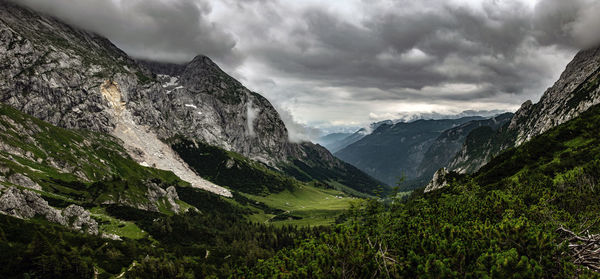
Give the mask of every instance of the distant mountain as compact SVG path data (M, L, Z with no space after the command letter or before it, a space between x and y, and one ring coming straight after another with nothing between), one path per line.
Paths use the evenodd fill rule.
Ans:
M469 136L457 157L449 164L450 168L460 172L474 172L502 151L512 147L518 146L536 136L577 116L592 106L600 102L600 47L580 51L568 65L554 85L545 92L538 103L534 104L530 101L524 103L511 120L509 125L496 131L488 129L476 129Z
M329 134L318 139L317 143L327 148L330 152L334 153L357 141L361 139L365 136L369 134L380 126L386 124L393 124L393 120L385 120L370 124L368 128L362 128L353 133L339 133Z
M332 145L336 144L336 142L338 142L353 134L354 133L332 133L320 137L315 140L315 144L316 143L326 148L331 152L335 152L336 151L332 151Z
M336 156L364 171L368 174L390 185L397 183L399 178L404 175L406 179L415 179L419 173L419 167L430 147L441 134L448 129L456 127L473 120L483 120L483 117L465 117L457 119L433 120L419 120L411 122L386 123L381 125L370 134L335 153Z
M402 190L411 190L415 188L420 187L430 181L434 173L439 169L443 167L447 167L461 149L463 145L472 131L478 129L494 131L507 124L512 119L513 113L505 113L496 116L489 119L469 121L459 126L446 130L438 137L434 141L426 152L417 170L416 177L412 181L408 181L403 184Z

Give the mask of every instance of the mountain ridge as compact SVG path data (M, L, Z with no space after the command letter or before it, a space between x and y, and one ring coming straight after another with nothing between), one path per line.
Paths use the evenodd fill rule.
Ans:
M218 146L241 154L277 169L281 169L299 160L313 166L342 169L329 169L330 175L336 180L345 179L338 174L349 172L351 168L322 152L314 152L316 146L289 143L287 131L276 110L264 97L247 89L240 83L228 75L206 56L200 55L183 66L177 67L170 65L173 76L153 73L156 67L147 63L139 63L130 58L106 39L91 33L78 30L50 17L44 16L10 2L2 1L0 5L3 20L0 24L2 34L0 47L4 50L0 59L3 69L0 73L0 101L41 119L62 127L107 132L121 138L129 148L128 153L140 163L145 163L157 150L145 143L164 141L170 138L180 136ZM153 162L173 170L181 170L194 180L202 181L168 146L158 150L163 162ZM381 183L363 174L365 180L374 188ZM219 193L229 195L225 189L211 186ZM320 159L307 154L323 155Z
M368 135L335 153L336 156L357 167L372 176L381 180L389 185L395 185L403 175L408 180L416 178L417 169L423 158L424 154L437 137L444 131L450 128L455 127L469 121L483 119L479 117L464 117L457 119L433 120L420 120L409 122L399 122L392 124L385 124L381 125Z
M518 146L532 138L577 116L592 106L600 103L600 47L595 47L578 52L565 69L558 80L542 94L539 102L534 104L530 101L526 101L515 113L508 126L492 133L480 133L472 136L470 140L466 142L461 151L450 164L451 169L461 172L475 172L492 158L508 148Z

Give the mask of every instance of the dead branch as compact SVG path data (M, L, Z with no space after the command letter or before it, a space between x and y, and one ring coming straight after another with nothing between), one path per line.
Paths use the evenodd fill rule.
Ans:
M569 253L572 257L575 264L585 267L596 272L600 272L600 234L590 234L589 231L584 231L582 233L586 232L586 236L582 236L577 234L572 231L561 226L556 231L565 236L565 241L568 241L568 245Z

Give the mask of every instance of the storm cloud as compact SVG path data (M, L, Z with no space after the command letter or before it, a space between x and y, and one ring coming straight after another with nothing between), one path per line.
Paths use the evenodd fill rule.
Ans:
M27 5L108 37L134 57L182 63L200 52L210 56L244 84L264 95L284 113L290 127L294 118L303 124L297 128L309 126L325 129L361 126L384 117L397 115L456 114L466 110L516 110L521 103L529 99L537 101L541 95L556 79L578 49L591 47L600 43L600 0L503 0L427 0L419 1L397 0L294 1L274 0L171 0L78 0L23 0Z
M229 63L235 64L240 57L235 48L236 42L233 35L227 32L216 23L207 19L212 10L210 2L203 0L78 0L20 0L14 1L59 18L77 26L97 33L107 37L123 50L133 57L180 63L189 61L198 54L204 54Z

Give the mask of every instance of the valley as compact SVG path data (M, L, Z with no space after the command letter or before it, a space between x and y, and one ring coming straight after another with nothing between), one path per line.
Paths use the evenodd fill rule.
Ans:
M476 86L456 82L471 64L447 68L433 65L433 46L375 55L376 65L410 67L427 64L428 79L410 75L410 82L435 79L428 85L409 84L399 91L378 79L401 74L399 70L372 76L360 71L367 58L347 69L341 66L335 71L351 73L352 79L341 82L330 71L334 55L295 61L293 67L274 67L279 71L305 71L303 77L316 78L311 82L291 82L299 92L286 92L277 82L294 80L291 76L274 80L256 75L270 66L255 61L280 54L274 48L260 54L211 58L196 51L191 59L162 59L169 55L131 55L120 48L128 47L73 22L56 15L51 8L42 13L36 3L0 0L0 278L600 278L600 247L600 48L596 45L580 49L556 81L536 102L526 101L513 114L489 105L486 110L447 114L431 112L416 118L392 118L405 113L365 113L383 94L407 110L438 105L436 98L455 104L482 105L465 97L499 103L522 93L519 84L502 87L503 92L491 92L493 77L511 78L502 67L482 66L477 71L492 68L495 75L469 77L468 82L485 80ZM307 101L309 95L330 94L328 117L344 111L347 105L362 108L344 115L365 114L371 123L351 133L344 132L308 137L318 124L328 128L336 121L295 121L282 103L306 102L318 106L324 99ZM153 2L147 8L146 20L168 9L189 9L203 28L202 16L212 14L211 6L174 4L166 8ZM318 19L319 13L308 13L312 24L325 22L338 31L355 27ZM361 52L377 48L365 39L344 41L345 49L360 40ZM296 45L308 57L314 49L300 40ZM349 119L335 128L357 127L359 122ZM250 88L271 88L275 93L259 93ZM336 48L341 44L316 44L320 48ZM544 81L533 73L527 83ZM511 59L499 53L493 60ZM453 63L457 56L450 56L443 63ZM322 71L306 70L318 64ZM296 29L292 34L304 34L306 30ZM351 84L360 80L360 91ZM308 134L298 139L299 129ZM229 38L226 32L214 38ZM219 27L211 22L209 31Z

